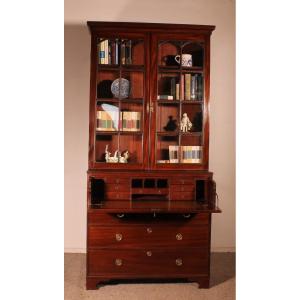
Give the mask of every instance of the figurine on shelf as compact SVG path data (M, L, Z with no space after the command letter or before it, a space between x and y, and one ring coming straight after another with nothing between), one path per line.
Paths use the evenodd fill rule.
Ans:
M181 120L180 127L181 131L183 132L187 132L192 128L192 124L187 115L187 113L183 113L183 116Z
M107 163L118 163L118 152L120 151L116 150L113 157L112 155L111 157L111 153L108 150L108 145L106 145L105 152L105 159Z
M127 163L128 161L129 156L129 152L128 150L124 152L123 157L119 151L119 162L122 163Z
M118 150L115 151L114 156L111 156L111 154L108 150L108 145L106 145L105 152L105 161L108 163L119 163L117 162L123 163L127 163L128 161L129 155L129 151L125 151L123 155L124 156L122 156L120 151Z

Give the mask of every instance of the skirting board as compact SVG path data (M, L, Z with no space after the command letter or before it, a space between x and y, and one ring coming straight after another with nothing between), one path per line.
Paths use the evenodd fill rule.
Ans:
M212 247L211 250L211 252L234 252L236 251L235 247ZM66 253L86 253L86 248L65 248L64 251Z

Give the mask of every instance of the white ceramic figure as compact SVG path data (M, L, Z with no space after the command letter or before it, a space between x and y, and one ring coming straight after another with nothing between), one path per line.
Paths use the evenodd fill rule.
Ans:
M183 132L187 132L192 128L192 124L187 115L187 113L183 113L183 116L181 120L180 127L181 131Z
M127 163L128 161L129 156L129 152L127 151L124 152L123 156L122 156L120 151L118 150L115 151L114 156L111 156L111 154L108 150L108 145L106 145L105 152L105 159L107 163L119 163L117 162L123 163Z
M123 155L123 157L119 152L119 162L122 163L127 163L128 161L129 155L129 151L125 151Z
M118 161L118 151L119 150L115 151L114 156L111 156L111 154L108 150L108 145L106 145L105 152L105 159L107 163L117 163Z

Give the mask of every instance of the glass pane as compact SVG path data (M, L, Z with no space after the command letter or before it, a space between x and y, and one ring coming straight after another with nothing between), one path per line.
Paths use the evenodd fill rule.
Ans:
M114 85L119 84L119 72L113 71L100 71L102 72L98 72L97 79L97 98L118 98L118 90L114 95L113 92L112 86L114 82Z
M131 133L133 134L121 134L120 137L120 146L119 148L121 152L123 157L127 155L128 156L127 163L131 164L142 163L143 157L143 138L141 134L135 134Z
M203 123L203 116L202 111L204 95L203 65L204 57L204 52L203 43L196 41L160 41L158 47L158 73L156 111L156 163L162 164L167 163L201 164L203 151L202 147L203 143L203 135L202 131Z

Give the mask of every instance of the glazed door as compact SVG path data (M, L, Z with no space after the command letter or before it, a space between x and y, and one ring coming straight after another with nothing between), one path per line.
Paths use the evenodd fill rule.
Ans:
M151 50L152 54L151 69L152 70L151 79L152 84L150 92L151 104L151 134L150 138L151 152L151 168L156 169L208 169L208 106L209 66L209 36L174 34L170 35L154 34L151 40Z
M148 134L149 122L147 111L149 101L148 92L149 81L148 76L149 39L148 35L138 33L124 33L108 34L104 32L100 32L92 36L91 69L90 119L95 121L91 122L90 131L90 147L89 156L90 168L113 169L142 169L147 166L149 156L147 147L149 136Z

